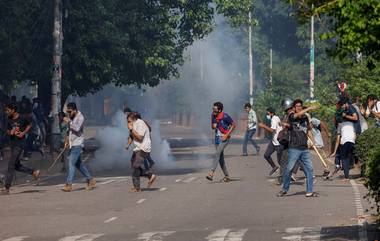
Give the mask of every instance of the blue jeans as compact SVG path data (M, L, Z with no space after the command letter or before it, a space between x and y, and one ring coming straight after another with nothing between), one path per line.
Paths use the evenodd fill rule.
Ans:
M257 151L259 148L258 144L252 139L252 138L256 131L256 129L251 129L253 130L248 130L246 131L243 145L243 154L247 154L247 146L249 140L256 149Z
M306 176L307 181L306 182L307 186L306 188L307 193L312 193L313 191L313 168L312 164L311 155L308 149L303 150L291 148L288 151L288 162L283 178L283 191L288 192L291 180L291 173L294 166L297 160L299 160L303 166Z
M68 184L72 184L74 180L75 176L76 169L78 169L82 174L88 180L92 179L90 172L88 170L81 160L82 147L80 146L72 146L70 150L68 163L69 167L67 179L66 183Z

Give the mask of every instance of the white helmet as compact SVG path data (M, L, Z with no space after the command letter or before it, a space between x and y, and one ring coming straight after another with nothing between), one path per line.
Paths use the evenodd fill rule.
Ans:
M284 111L285 109L285 111L292 107L293 107L293 101L289 98L285 98L282 102L281 104L283 108Z

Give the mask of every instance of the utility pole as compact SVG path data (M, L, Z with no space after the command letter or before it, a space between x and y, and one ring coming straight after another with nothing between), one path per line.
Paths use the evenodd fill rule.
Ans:
M53 38L53 47L54 45L53 54L53 73L51 83L51 115L52 119L51 128L51 150L54 150L54 148L57 144L59 140L60 136L59 124L58 113L61 107L61 87L62 67L62 63L61 59L62 55L62 44L63 40L62 21L62 0L54 0L54 15Z
M312 12L311 21L311 32L310 51L310 99L313 100L314 100L314 69L315 71L314 64L314 16ZM313 12L314 5L312 5L312 10Z
M253 105L253 72L252 47L252 23L251 12L249 12L249 24L248 28L249 40L249 94L250 104Z
M269 80L269 85L272 86L273 79L272 78L272 70L273 66L272 59L272 53L273 55L272 50L272 48L270 48L270 62L269 69L270 67Z

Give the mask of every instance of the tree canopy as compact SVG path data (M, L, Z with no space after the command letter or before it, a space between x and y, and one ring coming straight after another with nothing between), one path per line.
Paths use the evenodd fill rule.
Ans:
M251 2L247 0L208 0L204 1L188 0L167 1L145 0L138 1L128 0L63 0L63 64L62 86L63 96L70 94L84 95L98 91L105 85L111 83L118 85L144 85L155 86L162 80L178 75L178 69L183 62L183 51L196 40L202 38L211 32L214 26L213 19L216 13L224 14L230 18L232 24L237 25L242 24L252 6ZM44 94L50 89L52 44L53 10L53 1L45 0L5 0L0 2L0 45L1 49L0 54L0 83L4 87L10 87L12 83L29 80L38 82Z

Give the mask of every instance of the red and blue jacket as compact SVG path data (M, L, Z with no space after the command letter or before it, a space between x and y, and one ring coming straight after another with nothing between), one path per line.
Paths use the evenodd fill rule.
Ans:
M221 139L222 135L227 134L231 125L235 124L234 123L233 119L226 113L224 112L222 112L217 115L214 115L214 113L211 114L211 122L212 124L216 124L215 135L215 144L217 145L221 143L222 142Z

